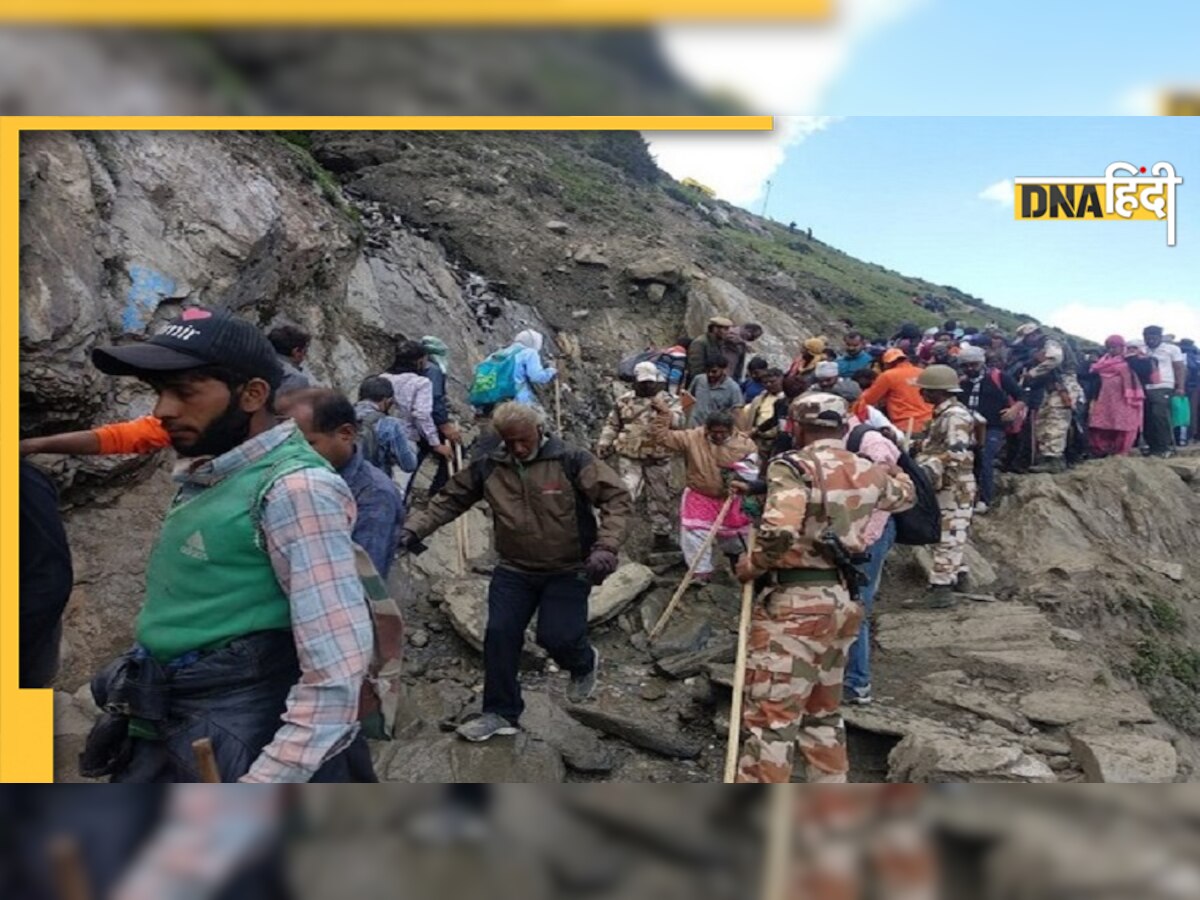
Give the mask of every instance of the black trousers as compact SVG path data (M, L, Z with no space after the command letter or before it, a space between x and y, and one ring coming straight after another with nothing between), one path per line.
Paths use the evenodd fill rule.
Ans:
M485 679L483 712L498 714L516 725L524 709L518 678L519 665L525 632L534 615L538 614L536 640L562 668L576 675L584 675L592 669L594 658L587 634L588 599L592 585L581 572L540 573L497 567L490 583L484 653Z
M1171 398L1173 394L1172 390L1156 389L1146 390L1144 436L1152 453L1163 453L1172 449L1174 443L1171 422Z
M422 439L418 444L417 451L417 467L413 474L413 482L423 466L426 459L432 456L435 460L436 470L429 489L429 496L434 496L442 490L450 477L449 459L434 453L430 445Z

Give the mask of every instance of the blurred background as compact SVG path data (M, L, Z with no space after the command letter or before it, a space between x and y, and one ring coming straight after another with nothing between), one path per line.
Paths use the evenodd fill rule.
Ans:
M762 787L580 785L564 788L518 785L319 787L296 791L275 788L115 786L3 787L0 893L7 898L341 898L603 898L648 900L764 898L769 792ZM1200 895L1200 790L1187 786L1042 787L1035 792L966 784L933 786L793 786L789 882L776 898L1022 898L1028 900L1075 898L1193 898Z

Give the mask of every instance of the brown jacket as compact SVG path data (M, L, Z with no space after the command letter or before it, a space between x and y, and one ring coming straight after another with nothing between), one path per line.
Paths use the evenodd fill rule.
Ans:
M515 462L503 448L474 461L451 480L424 512L416 514L405 527L422 539L466 512L476 503L485 499L493 511L496 549L504 564L518 569L542 572L580 569L593 548L600 545L616 553L622 543L632 508L632 499L617 473L589 452L571 447L553 436L542 447L537 458L526 465ZM598 527L595 511L601 513Z
M669 430L670 416L668 412L655 418L651 426L651 436L658 444L666 449L684 456L686 461L686 486L710 497L724 498L727 494L721 471L744 459L756 451L755 443L736 431L725 445L717 446L707 440L705 427L700 427L682 431Z

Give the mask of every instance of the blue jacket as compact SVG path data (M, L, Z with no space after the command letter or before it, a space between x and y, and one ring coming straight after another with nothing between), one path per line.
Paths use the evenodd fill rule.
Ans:
M352 533L352 540L367 552L380 575L386 579L398 548L405 518L405 506L398 486L379 469L367 462L360 449L356 446L353 459L337 472L350 488L357 506L357 517Z
M554 379L557 373L554 367L543 367L539 352L523 346L517 357L514 375L517 388L516 401L526 405L533 405L537 404L537 399L531 388L532 384L540 385L549 383Z

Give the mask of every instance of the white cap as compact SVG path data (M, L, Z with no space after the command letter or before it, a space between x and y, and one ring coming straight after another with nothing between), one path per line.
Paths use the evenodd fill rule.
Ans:
M634 371L634 377L636 382L660 382L664 380L658 367L655 363L648 361L636 364Z
M839 376L839 369L836 362L828 361L819 363L815 368L814 373L815 379L819 379L835 378Z

